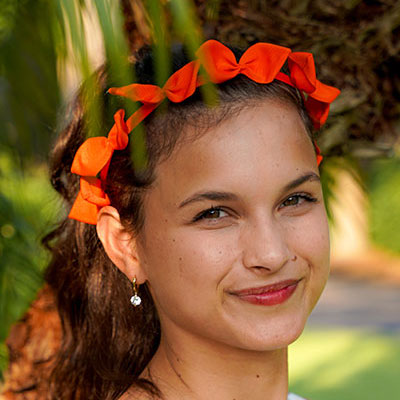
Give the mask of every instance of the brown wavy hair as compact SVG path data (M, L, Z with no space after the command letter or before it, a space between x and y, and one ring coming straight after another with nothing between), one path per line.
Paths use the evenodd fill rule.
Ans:
M63 340L55 360L49 384L49 399L116 399L133 384L158 398L161 394L152 382L138 378L155 353L160 342L160 324L152 298L145 283L138 289L143 302L140 307L132 307L129 300L132 293L132 286L124 274L114 266L106 254L93 226L66 218L42 241L53 254L45 278L55 294L59 314L62 322ZM216 87L220 105L213 108L205 105L198 91L184 102L177 104L167 102L160 112L154 112L143 122L147 152L148 165L145 171L135 171L129 149L115 152L112 159L105 188L113 205L119 212L122 224L133 235L140 235L146 216L142 203L143 195L155 179L154 168L161 160L167 158L183 139L188 126L196 127L196 135L201 135L209 129L244 108L266 99L276 100L295 107L303 121L311 140L313 136L310 120L305 110L301 96L297 90L279 81L264 85L256 83L241 75ZM55 142L50 159L51 182L56 191L60 194L69 210L78 192L79 177L69 171L75 153L87 136L85 89L84 84L72 103L68 121ZM118 101L106 94L106 89L113 85L108 76L106 68L101 68L96 75L103 92L101 98L103 113L102 130L106 133L113 124L112 115L118 108ZM155 83L151 51L147 49L135 56L139 61L132 67L138 83ZM173 51L173 71L177 70L189 61L181 48ZM242 50L232 49L239 59ZM134 131L129 139L135 143Z

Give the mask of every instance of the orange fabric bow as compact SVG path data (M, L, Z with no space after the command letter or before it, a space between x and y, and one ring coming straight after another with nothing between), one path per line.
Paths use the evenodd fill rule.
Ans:
M288 60L288 64L290 71L290 78L294 86L300 90L308 94L308 98L305 102L305 106L313 122L316 129L318 129L325 123L328 116L330 103L334 101L336 97L340 94L340 90L334 87L326 85L319 81L316 77L315 65L312 53L300 52L290 53Z
M68 217L92 224L97 224L97 213L100 208L110 204L110 201L103 189L103 182L105 182L109 164L111 160L114 150L122 150L127 146L129 130L124 120L125 111L121 109L115 113L114 117L115 123L109 133L108 137L95 137L87 139L79 148L74 158L71 168L71 172L81 176L80 183L80 190L76 199ZM100 179L96 178L100 172Z
M323 155L322 157L320 149L315 141L314 140L314 144L316 151L317 156L316 157L317 161L317 165L319 166L323 159Z
M206 70L211 81L218 84L231 79L241 73L245 75L257 83L266 84L273 81L285 62L291 50L287 48L267 43L258 43L252 46L243 54L238 63L232 51L221 43L215 40L210 40L201 45L196 54Z
M243 54L238 63L231 50L216 40L209 40L200 47L196 54L201 61L211 81L215 83L220 83L233 78L240 73L259 83L266 84L271 82L275 79L282 81L304 92L308 95L305 106L317 130L326 122L329 111L329 104L341 93L338 89L321 83L316 77L314 60L311 53L299 52L292 53L288 48L267 43L258 43L252 46ZM280 71L287 59L290 72L290 77Z
M189 63L176 72L166 81L165 85L161 88L155 85L145 84L133 84L119 88L109 88L108 93L126 97L134 101L139 101L145 104L154 105L156 106L167 97L171 101L176 103L184 101L194 93L198 85L197 80L199 68L199 63L197 60Z
M125 97L143 104L127 121L124 120L125 114L124 110L118 110L114 116L115 123L107 137L97 137L86 140L77 151L70 171L81 176L79 193L68 217L91 224L96 224L98 209L111 203L104 189L109 166L114 150L123 150L128 145L128 134L166 98L175 103L181 102L193 95L197 87L207 82L199 74L200 64L204 67L210 81L217 84L231 79L239 74L243 74L258 83L267 84L277 79L306 93L305 106L317 129L326 121L330 103L341 93L338 89L321 83L316 77L314 61L311 53L291 53L291 49L267 43L258 43L252 46L243 53L238 63L231 50L216 40L209 40L200 47L196 54L198 60L191 61L172 75L162 88L148 84L133 84L118 88L109 88L108 93ZM279 71L287 60L291 76L289 76ZM318 166L322 160L322 156L316 143Z

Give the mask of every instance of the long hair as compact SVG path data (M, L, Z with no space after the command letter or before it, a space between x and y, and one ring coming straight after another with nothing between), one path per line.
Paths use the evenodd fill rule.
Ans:
M157 350L160 339L160 324L152 298L145 284L140 286L139 293L143 301L140 307L135 308L128 302L133 290L131 284L124 274L114 266L106 254L93 226L66 218L42 241L53 254L45 278L55 295L63 331L63 340L52 370L49 389L50 399L116 399L133 384L153 395L161 395L152 381L138 378ZM213 109L205 105L199 91L184 102L176 104L167 102L160 112L154 112L143 122L148 160L146 172L134 170L129 149L115 152L110 165L105 190L109 196L112 204L119 212L122 224L133 235L140 235L146 216L143 206L143 196L155 178L154 173L157 163L169 156L184 137L188 126L196 127L196 135L200 135L230 116L265 99L276 100L294 106L299 113L309 135L313 139L310 120L305 110L302 98L297 90L279 81L275 81L266 85L258 84L241 75L217 86L219 105ZM85 139L87 132L83 86L71 106L69 121L59 135L51 154L50 163L52 185L63 198L68 210L71 206L78 192L79 177L70 172L74 154ZM96 75L103 92L103 120L104 134L112 125L112 115L116 110L115 101L110 101L105 89L112 85L104 67ZM133 66L137 83L154 83L153 64L151 52L147 50L138 55L139 61ZM173 53L173 71L180 68L189 61L180 48ZM242 51L233 49L236 56L240 57ZM134 140L135 132L131 132L130 140Z

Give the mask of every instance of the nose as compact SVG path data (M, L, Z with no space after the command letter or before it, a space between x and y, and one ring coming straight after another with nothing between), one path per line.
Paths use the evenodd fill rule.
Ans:
M247 268L259 271L260 270L271 273L277 272L286 264L291 257L291 253L287 241L287 237L284 230L274 218L258 218L257 220L247 224L243 229L242 233L243 265Z

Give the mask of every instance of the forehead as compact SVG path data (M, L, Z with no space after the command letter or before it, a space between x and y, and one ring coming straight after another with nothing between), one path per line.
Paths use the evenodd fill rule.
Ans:
M156 177L155 186L167 192L166 185L177 194L182 191L186 191L204 186L208 188L214 186L221 187L248 181L256 177L275 184L283 186L296 175L296 178L302 170L317 170L316 160L312 144L299 114L293 106L274 101L268 100L252 106L246 107L195 139L182 142L168 159L162 162L156 169ZM185 137L191 137L195 134L194 130Z

